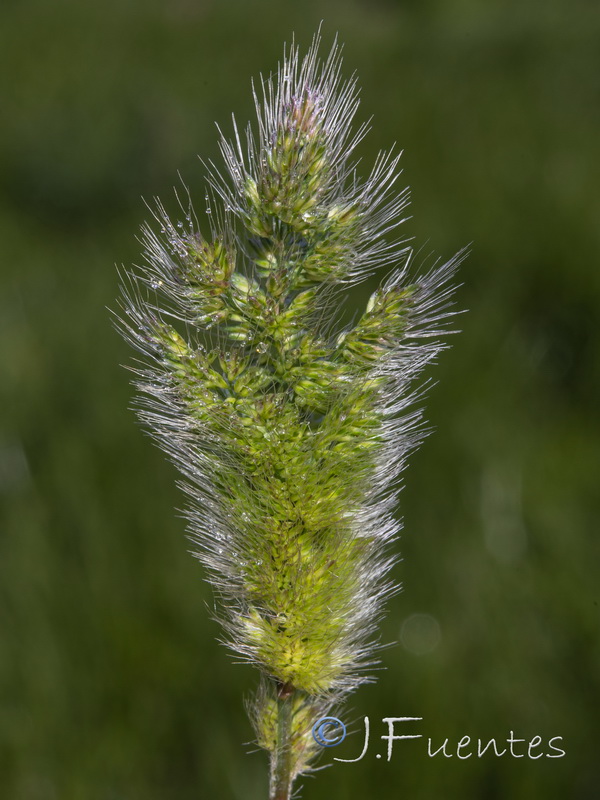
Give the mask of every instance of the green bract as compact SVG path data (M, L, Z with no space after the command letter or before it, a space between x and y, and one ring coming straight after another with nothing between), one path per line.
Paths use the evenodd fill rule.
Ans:
M148 399L140 414L186 477L190 533L222 601L222 618L232 648L260 669L265 679L252 710L259 743L273 753L272 798L286 798L294 776L307 769L317 747L311 735L312 723L346 692L366 679L364 669L373 663L377 623L384 601L395 587L385 578L394 559L387 548L400 528L393 516L399 476L407 455L421 439L420 411L411 410L413 381L442 347L435 339L448 315L449 281L460 256L420 277L409 277L410 250L393 238L408 200L407 192L394 193L398 157L380 156L369 177L360 182L350 157L366 127L352 134L351 123L358 104L355 80L341 81L338 48L321 64L317 37L303 62L293 46L275 76L263 82L261 99L256 98L258 128L220 142L226 168L224 175L210 169L210 236L203 235L192 214L175 226L158 205L159 232L144 229L147 264L140 274L131 273L124 291L127 335L148 358L138 373L138 386ZM379 267L394 269L353 326L338 331L333 321L345 287L363 280Z

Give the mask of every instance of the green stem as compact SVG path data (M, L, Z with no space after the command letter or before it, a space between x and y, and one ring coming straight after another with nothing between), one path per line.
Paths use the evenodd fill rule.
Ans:
M278 690L277 743L271 759L270 800L290 800L293 778L292 739L293 704L294 687L289 684L284 684Z

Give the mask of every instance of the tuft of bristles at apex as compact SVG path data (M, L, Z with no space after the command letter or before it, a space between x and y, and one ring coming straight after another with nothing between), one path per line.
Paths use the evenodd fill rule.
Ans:
M348 692L369 678L364 671L375 663L376 631L385 601L395 589L387 575L396 558L389 548L401 525L394 517L400 475L408 455L422 439L421 411L415 409L415 380L443 346L439 340L451 311L451 278L464 253L420 276L412 276L411 251L395 235L408 201L408 191L395 192L398 156L381 154L368 178L359 180L351 156L367 127L351 128L358 103L356 80L342 81L338 46L321 62L317 35L303 61L293 44L279 68L255 96L258 126L241 136L234 124L234 140L220 136L225 172L209 167L206 217L210 234L203 235L191 210L182 222L173 224L159 203L155 214L158 231L144 227L145 266L124 276L122 330L145 359L135 368L137 386L144 398L139 415L184 475L190 535L221 601L221 618L231 647L265 676L252 712L260 744L275 754L278 746L278 702L291 696L287 751L289 780L307 769L317 747L310 733L311 723ZM382 268L395 269L377 291L354 326L334 330L342 290Z

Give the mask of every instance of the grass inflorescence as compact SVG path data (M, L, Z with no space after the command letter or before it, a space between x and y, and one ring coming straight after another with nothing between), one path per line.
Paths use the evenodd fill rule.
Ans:
M451 280L462 254L420 276L413 274L410 250L397 234L409 193L396 190L398 155L382 154L365 180L358 179L353 154L367 127L351 127L359 103L355 79L343 80L338 46L321 62L318 36L304 59L292 45L277 72L255 94L258 127L220 140L225 170L209 166L206 217L210 234L204 235L192 210L176 225L157 203L155 227L144 227L145 267L127 273L123 285L123 332L146 358L136 369L136 384L146 399L139 414L184 475L190 536L222 603L220 616L231 648L262 672L261 685L250 710L258 741L272 756L271 798L287 799L294 778L310 768L319 748L311 734L312 723L369 676L377 644L377 626L385 601L396 588L388 574L396 557L390 547L401 525L393 515L404 461L422 438L421 411L415 408L415 380L440 351L452 294ZM337 312L347 286L361 282L380 268L393 268L353 326L339 327Z

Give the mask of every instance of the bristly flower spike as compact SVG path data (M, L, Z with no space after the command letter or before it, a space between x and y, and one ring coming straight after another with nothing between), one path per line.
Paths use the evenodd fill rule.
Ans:
M190 536L220 600L220 615L230 647L262 672L261 686L250 710L259 744L271 753L270 800L288 800L294 778L310 769L319 748L311 733L314 722L369 677L377 645L377 628L385 601L396 589L388 574L397 557L389 549L401 526L393 515L405 460L424 435L414 382L443 347L439 340L451 312L451 278L464 253L420 276L412 276L411 251L394 237L408 199L408 191L395 192L398 156L381 154L367 180L359 181L351 155L368 128L351 129L358 102L355 78L342 82L340 50L335 43L326 61L320 62L318 34L303 61L293 44L274 76L262 82L261 94L255 93L258 127L241 136L234 122L233 142L220 135L225 172L209 167L206 213L210 235L204 236L190 208L184 223L173 224L159 202L155 214L159 229L144 227L145 267L126 275L123 287L123 333L145 357L135 369L137 386L144 398L139 415L183 474ZM342 290L366 278L379 268L395 270L375 292L355 325L334 330Z

